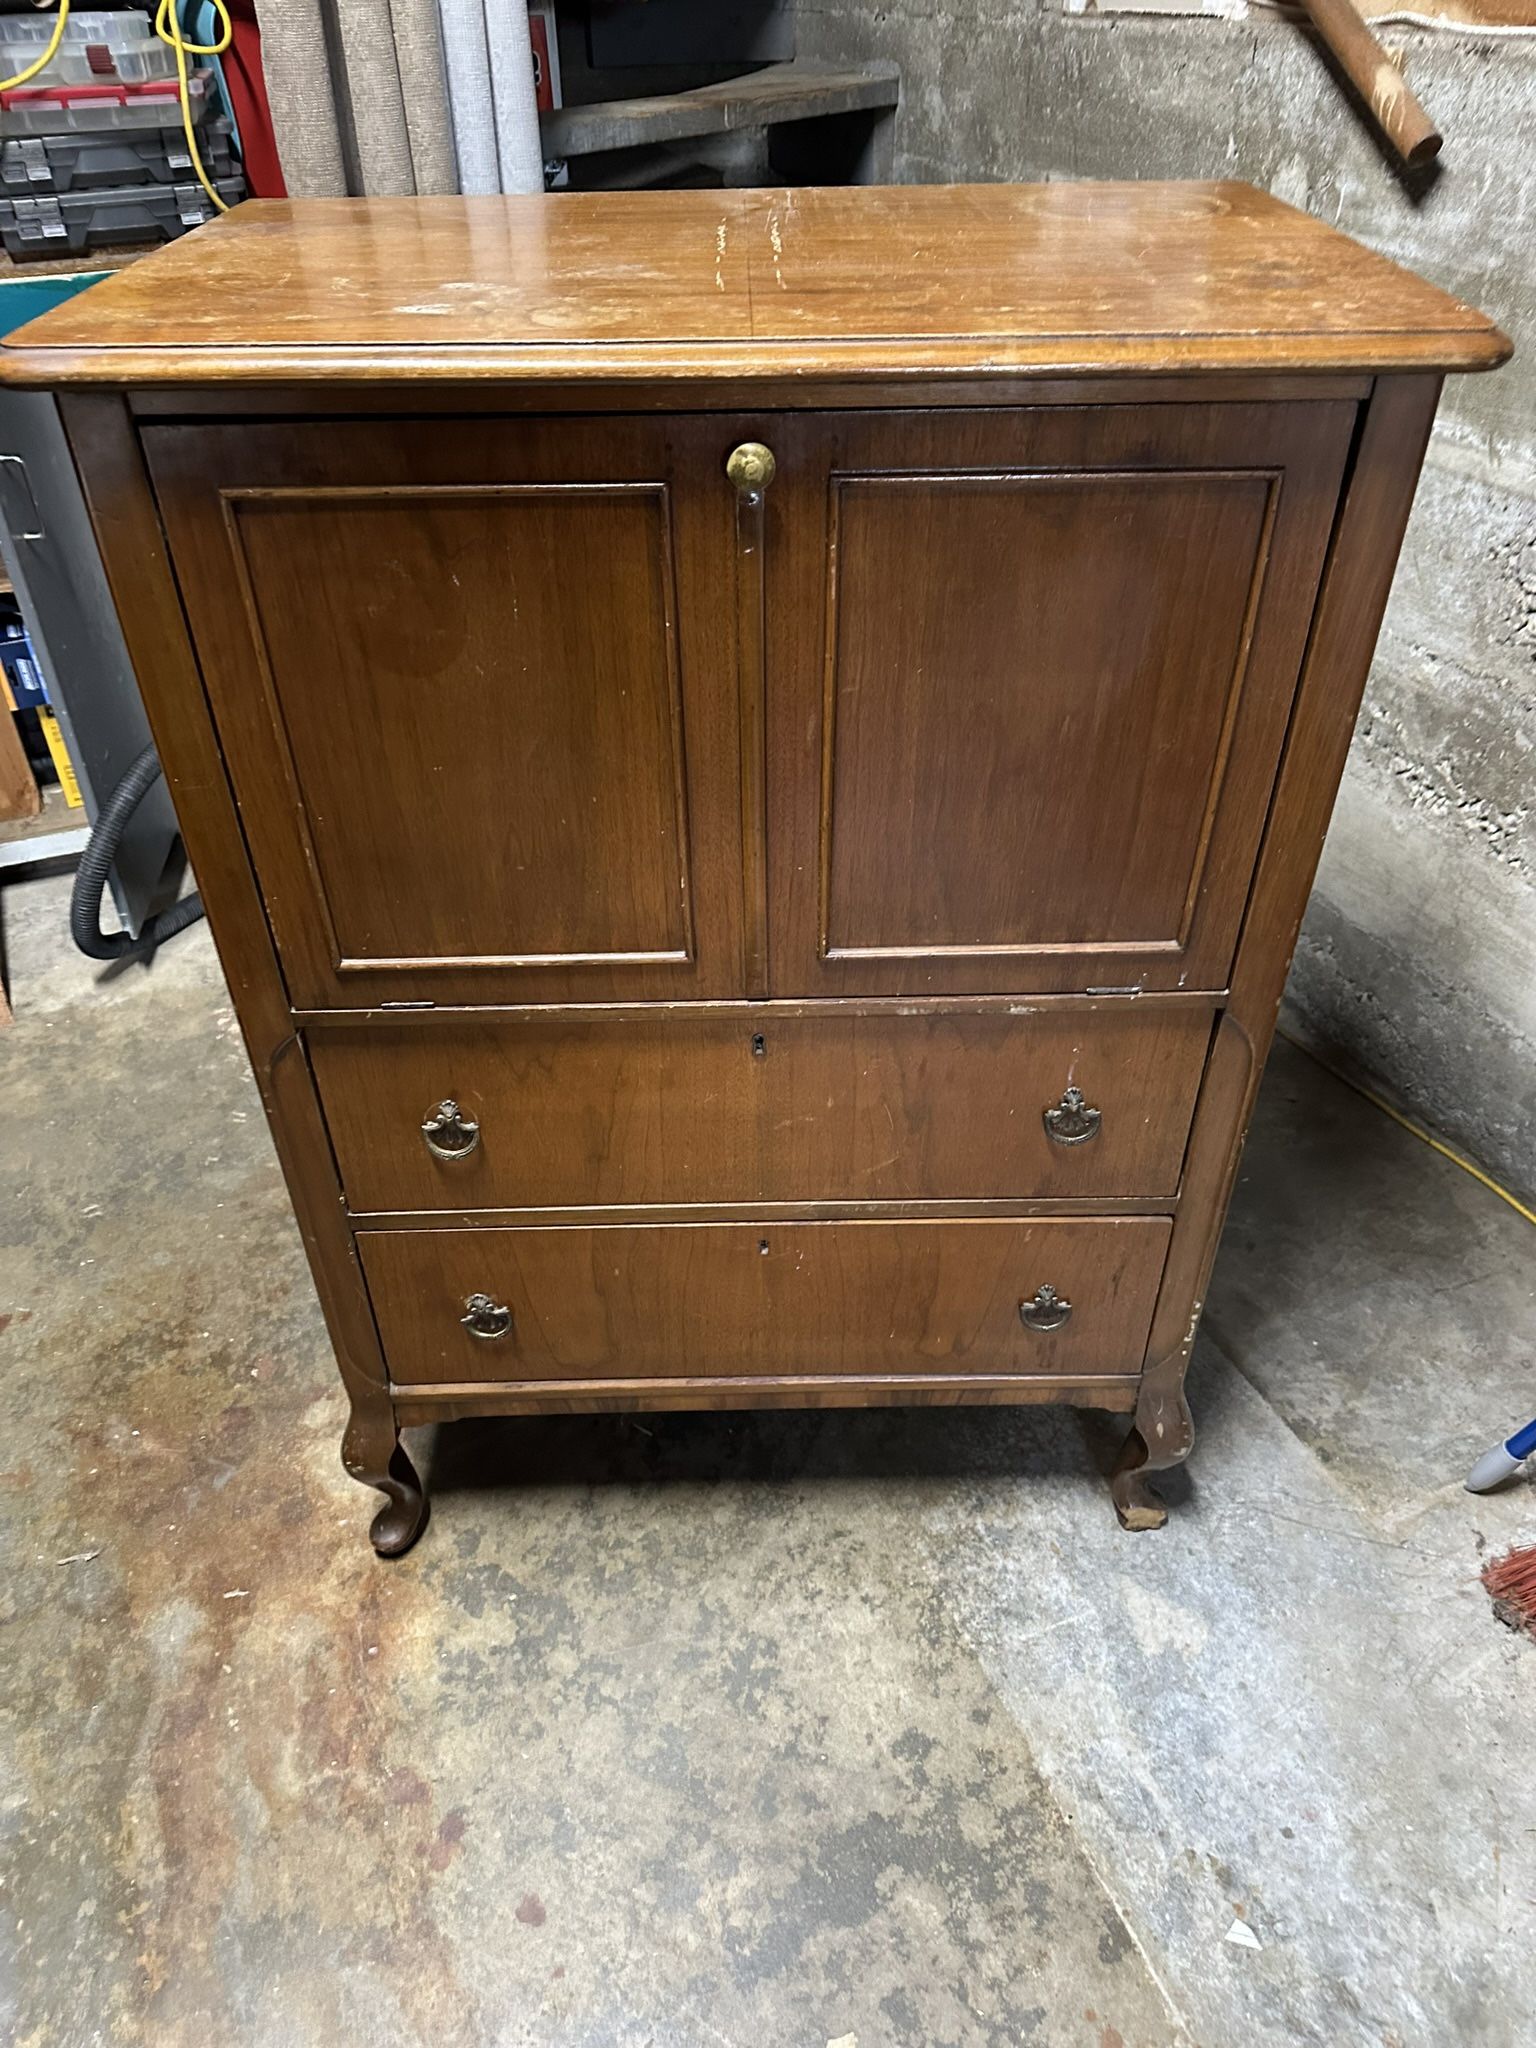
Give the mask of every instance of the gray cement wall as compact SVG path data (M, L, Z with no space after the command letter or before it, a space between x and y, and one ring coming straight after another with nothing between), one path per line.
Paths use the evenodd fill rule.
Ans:
M1395 175L1306 36L1288 20L1082 15L983 0L799 0L799 53L806 58L894 57L904 69L896 174L903 182L1240 176L1335 224L1490 312L1515 338L1520 354L1501 373L1449 382L1346 777L1292 976L1289 1013L1297 1032L1462 1146L1513 1188L1536 1193L1536 896L1531 814L1536 783L1536 37L1495 40L1406 29L1387 32L1447 140L1439 174L1411 187Z

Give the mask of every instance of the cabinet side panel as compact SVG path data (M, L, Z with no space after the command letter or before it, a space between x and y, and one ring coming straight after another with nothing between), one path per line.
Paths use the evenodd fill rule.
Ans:
M1242 929L1229 1004L1218 1029L1191 1133L1182 1200L1149 1342L1138 1423L1158 1465L1160 1445L1178 1457L1188 1449L1189 1424L1181 1390L1265 1058L1347 753L1441 389L1438 376L1416 375L1381 379L1366 409L1329 552L1279 776Z
M64 423L152 731L245 1040L340 1368L355 1412L392 1418L375 1324L342 1205L341 1192L308 1064L292 1024L285 989L186 629L168 554L126 402L117 396L79 393L60 398Z

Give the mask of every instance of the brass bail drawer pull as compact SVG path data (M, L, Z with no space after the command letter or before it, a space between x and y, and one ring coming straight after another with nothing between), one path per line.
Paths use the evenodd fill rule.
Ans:
M489 1341L505 1337L512 1329L513 1319L511 1310L504 1305L498 1304L488 1295L475 1292L465 1302L465 1314L460 1318L462 1326L473 1336L482 1340Z
M1019 1313L1022 1324L1027 1328L1044 1332L1054 1330L1064 1325L1072 1315L1072 1304L1059 1296L1055 1289L1048 1284L1042 1284L1032 1298L1019 1304Z
M733 487L743 496L758 496L770 486L776 473L776 460L770 448L759 442L744 442L732 450L726 462L726 474Z
M441 1101L422 1123L421 1130L429 1150L437 1159L448 1160L462 1158L474 1150L479 1143L480 1125L474 1118L466 1115L452 1098Z
M1068 1086L1058 1103L1042 1112L1044 1127L1052 1142L1065 1146L1081 1145L1093 1139L1099 1132L1103 1116L1099 1109L1088 1105L1082 1091L1075 1086Z

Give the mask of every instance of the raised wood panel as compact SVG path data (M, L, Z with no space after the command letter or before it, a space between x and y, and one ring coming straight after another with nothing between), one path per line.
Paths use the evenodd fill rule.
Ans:
M518 988L538 997L729 993L738 985L741 893L734 646L717 594L730 549L731 494L718 473L730 428L692 423L409 422L146 431L204 672L296 1001L317 1006L374 1001L499 1000Z
M687 958L689 951L687 839L667 495L661 485L541 486L227 494L226 504L332 932L341 968L496 960L553 966Z
M776 995L1223 987L1226 980L1306 635L1356 408L1331 404L1105 408L875 419L844 414L786 422L770 539L772 984Z
M836 580L830 611L826 751L823 947L829 958L1183 947L1247 656L1249 616L1266 568L1272 473L1141 472L1082 475L924 475L833 479Z
M744 1006L725 1015L610 1019L588 1016L333 1027L310 1034L310 1053L352 1210L362 1212L819 1202L1152 1199L1174 1194L1212 1025L1209 1011L1132 1011L1018 1018L999 1013L902 1017L879 1011L787 1020ZM479 1142L462 1158L435 1159L422 1136L422 1121L447 1097L479 1125ZM1073 1145L1051 1139L1044 1118L1072 1085L1100 1115L1095 1134Z
M1170 1230L1167 1218L627 1226L360 1233L357 1239L395 1385L718 1376L730 1380L818 1375L1117 1375L1138 1372ZM1025 1328L1018 1309L1044 1285L1072 1304L1070 1319L1055 1331ZM461 1323L470 1296L483 1293L510 1312L510 1334L486 1342Z

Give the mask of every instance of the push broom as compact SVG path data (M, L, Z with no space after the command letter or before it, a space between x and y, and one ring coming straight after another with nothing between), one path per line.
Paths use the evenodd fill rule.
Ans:
M1536 1634L1536 1545L1515 1549L1486 1565L1480 1577L1501 1619L1512 1627ZM1536 1449L1536 1419L1481 1456L1464 1482L1468 1491L1489 1492L1512 1476Z

